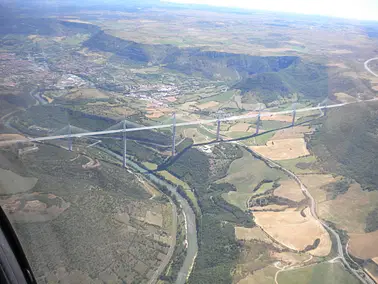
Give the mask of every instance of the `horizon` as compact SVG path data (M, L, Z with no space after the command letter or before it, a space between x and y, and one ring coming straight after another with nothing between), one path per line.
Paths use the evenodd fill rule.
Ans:
M372 0L351 1L347 2L340 0L329 1L323 0L288 0L284 2L279 0L267 0L263 2L260 2L252 0L195 0L160 0L161 2L165 2L181 4L190 4L211 6L216 7L245 9L252 10L257 10L273 12L291 13L303 15L308 15L332 17L364 21L378 21L378 1ZM343 6L343 11L338 8Z

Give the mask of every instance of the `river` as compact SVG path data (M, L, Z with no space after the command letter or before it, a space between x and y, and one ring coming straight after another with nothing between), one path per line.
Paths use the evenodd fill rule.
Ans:
M144 169L134 162L127 159L127 165L133 169L133 170L142 174L146 177L153 182L167 187L176 197L184 213L186 225L186 232L187 242L186 257L177 277L176 284L184 284L194 264L198 249L197 235L196 226L196 218L194 212L185 199L177 192L175 187L158 177L152 173ZM110 155L120 160L124 158L120 155L115 153L110 150L100 146L95 146Z

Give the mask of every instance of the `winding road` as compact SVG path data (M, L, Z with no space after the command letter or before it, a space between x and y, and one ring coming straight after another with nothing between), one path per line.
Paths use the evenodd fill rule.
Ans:
M369 66L369 63L373 61L378 60L378 57L374 57L376 58L372 58L366 61L365 60L364 66L367 71L373 75L373 76L378 77L378 74L371 70Z
M345 258L342 243L340 237L337 232L318 217L316 207L316 201L303 183L297 175L285 168L271 160L267 158L248 148L248 151L252 152L259 158L264 161L272 167L278 168L283 171L290 176L297 182L300 187L302 192L307 198L310 202L310 211L312 216L328 231L335 237L337 243L337 247L338 255L342 261L345 266L363 283L368 284L375 284L375 282L367 275L365 273L362 269L354 270L349 264ZM363 278L361 274L365 276Z

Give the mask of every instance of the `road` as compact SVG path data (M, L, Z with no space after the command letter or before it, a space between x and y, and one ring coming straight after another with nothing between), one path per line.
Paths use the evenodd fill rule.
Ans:
M374 76L377 77L378 77L378 74L371 70L369 66L368 65L369 63L373 61L378 60L378 57L374 57L376 58L372 58L366 61L364 64L365 69Z
M306 187L302 182L297 175L271 160L259 154L248 148L248 150L254 153L258 157L273 167L277 168L283 171L294 179L299 185L303 194L307 197L310 202L310 211L312 216L336 238L338 254L343 263L362 283L369 284L376 284L368 275L366 275L362 269L357 271L352 268L349 264L345 258L341 240L337 232L320 219L317 214L316 205L316 201ZM365 278L361 277L360 273L365 274Z
M6 143L19 143L34 142L38 142L61 139L72 138L78 138L90 136L96 136L100 135L120 133L127 132L131 132L145 130L151 130L156 129L171 128L173 124L167 124L163 125L159 125L151 126L139 127L124 129L107 130L94 132L89 132L70 134L51 136L32 138L20 140L10 140ZM377 99L376 98L369 100L361 101L345 103L323 106L310 107L296 110L296 113L302 112L306 112L324 109L336 108L351 104L355 104L359 103L377 101ZM186 126L216 123L218 119L210 119L208 120L198 120L189 122L177 123L175 127ZM228 117L219 119L219 121L231 121L247 119L256 118L259 114L254 114L250 115L245 115ZM288 110L272 113L267 113L261 112L261 117L270 117L276 115L291 114L293 110Z

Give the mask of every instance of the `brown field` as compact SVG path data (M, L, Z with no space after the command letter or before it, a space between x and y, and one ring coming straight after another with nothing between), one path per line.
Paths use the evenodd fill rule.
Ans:
M84 99L104 99L109 98L109 96L102 92L96 89L79 89L72 92L65 96L65 99L71 100Z
M338 179L329 174L310 174L308 175L299 175L299 177L303 183L308 189L318 204L323 202L327 200L327 192L320 188L326 185L337 181Z
M265 232L261 230L262 229L256 226L256 227L251 228L239 227L235 227L235 231L236 239L241 240L248 240L246 241L253 240L257 240L265 242L270 244L274 242L269 238Z
M177 98L173 96L169 96L171 97L165 97L164 99L169 102L173 102L177 101Z
M249 209L253 211L271 211L276 210L283 211L289 207L286 205L270 204L272 205L262 206L258 206L250 207Z
M154 212L150 211L147 211L146 214L145 218L145 222L160 227L164 226L163 225L163 218L161 214L159 213Z
M349 243L348 250L352 255L361 259L370 259L377 258L378 256L378 248L377 244L378 240L378 230L370 233L356 234L350 234L350 239Z
M378 191L363 191L358 184L352 184L349 189L345 194L338 195L336 199L323 202L318 205L318 210L319 216L323 219L328 220L336 224L338 228L348 231L350 233L364 233L366 219L369 213L378 206Z
M160 117L164 116L164 113L159 111L153 111L149 112L146 116L148 118L152 119L156 118L160 118Z
M247 132L250 126L250 124L246 123L238 123L230 127L229 131L234 132Z
M308 245L312 245L317 238L319 238L320 242L318 247L310 252L312 254L316 256L325 256L330 253L332 244L328 233L319 222L312 217L308 208L305 211L306 217L301 216L300 212L291 210L287 210L283 212L255 212L253 213L256 223L273 238L282 244L289 248L300 251L305 249Z
M19 139L24 139L25 137L25 136L18 134L0 134L0 141L6 140Z
M208 102L195 106L201 110L204 110L205 109L217 107L219 104L219 102L211 101L209 102Z
M306 147L306 141L302 138L296 138L292 139L285 139L270 141L268 141L266 145L262 146L251 146L251 149L264 156L272 160L281 160L294 159L296 158L310 155L310 154Z
M0 146L7 146L10 144L5 142L7 141L14 140L21 140L25 139L25 136L18 134L0 134L0 141Z
M355 97L352 96L345 93L335 93L334 95L337 99L339 101L343 103L355 102L357 101Z
M274 190L274 195L277 196L289 199L294 201L299 202L305 198L300 187L294 180L291 179L289 180L280 181L280 185L281 184L278 188Z
M263 116L261 116L261 120L264 121L275 121L288 122L292 122L292 116L290 115L274 115L274 113L266 112L262 112ZM247 113L247 115L256 115L259 113L255 111Z
M293 138L303 138L305 133L311 133L312 131L311 127L305 126L294 126L296 127L284 129L277 131L273 137L269 140L277 140Z

